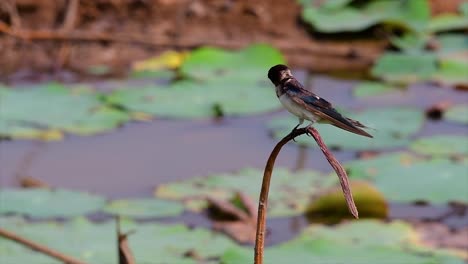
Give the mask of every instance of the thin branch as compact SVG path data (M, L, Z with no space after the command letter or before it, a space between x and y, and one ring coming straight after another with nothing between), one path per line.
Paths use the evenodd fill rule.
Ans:
M311 127L297 129L292 131L277 144L269 156L264 172L259 200L258 209L257 225L255 245L254 262L256 264L263 264L264 249L266 225L267 203L271 178L276 159L282 147L291 140L301 135L306 134L310 135L314 138L327 159L338 175L343 192L350 212L358 219L358 212L353 199L351 190L349 186L348 177L343 167L328 149L316 129Z
M14 241L30 248L33 250L40 252L67 264L86 264L86 263L74 258L46 247L35 242L29 240L18 235L1 228L0 229L0 236Z
M323 141L318 131L314 127L309 127L308 132L315 140L324 154L328 161L335 171L339 179L342 190L349 210L355 218L359 218L358 213L352 194L349 183L347 174L345 170L340 163L334 156L327 147Z

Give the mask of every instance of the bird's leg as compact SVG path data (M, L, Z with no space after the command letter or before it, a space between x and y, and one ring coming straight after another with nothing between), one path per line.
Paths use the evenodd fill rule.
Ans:
M305 119L299 118L299 122L298 125L297 125L292 129L291 133L298 129L299 126L303 124L304 120ZM293 141L296 142L295 138L293 138Z

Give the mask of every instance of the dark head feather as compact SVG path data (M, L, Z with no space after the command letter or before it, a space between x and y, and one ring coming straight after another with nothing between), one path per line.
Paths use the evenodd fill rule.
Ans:
M271 67L268 72L268 77L272 82L273 84L278 85L280 82L283 75L284 77L284 71L288 71L289 69L286 65L278 64L278 65Z

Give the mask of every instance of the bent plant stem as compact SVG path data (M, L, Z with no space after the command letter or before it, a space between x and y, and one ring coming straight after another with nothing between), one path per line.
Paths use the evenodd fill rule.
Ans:
M266 164L263 177L258 207L257 224L255 244L254 264L263 264L263 259L264 245L266 225L267 203L269 191L271 177L276 159L282 147L288 142L296 137L308 132L304 127L299 129L294 129L277 144L271 153Z
M29 240L11 232L4 229L0 228L0 237L3 237L7 239L12 240L18 243L28 247L33 250L40 252L51 257L68 264L86 264L86 263L72 257L56 251L47 247L37 243Z
M315 140L331 165L337 174L339 178L343 193L347 202L348 208L355 218L358 218L358 212L353 199L346 172L342 166L329 150L323 141L318 131L312 127L305 127L307 128L294 129L277 144L271 153L266 164L264 172L259 200L258 209L257 224L255 244L254 263L257 264L263 264L264 248L266 225L267 203L271 178L276 159L282 147L291 140L298 136L305 134L311 135Z

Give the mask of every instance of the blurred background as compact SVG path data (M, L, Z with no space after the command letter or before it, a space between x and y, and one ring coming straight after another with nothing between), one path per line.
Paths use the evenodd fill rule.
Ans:
M361 219L355 221L348 212L335 174L313 139L304 135L284 147L277 160L270 191L267 236L266 263L465 263L468 257L468 0L308 0L286 1L203 0L0 0L0 228L89 263L119 263L115 216L120 216L122 230L135 230L128 238L129 249L137 263L252 263L256 210L264 165L274 145L297 124L297 120L282 108L266 75L270 67L280 63L289 65L297 79L308 89L331 102L340 112L369 126L373 139L358 136L329 125L316 125L326 143L347 169ZM0 231L0 259L2 263L62 263L8 239Z

